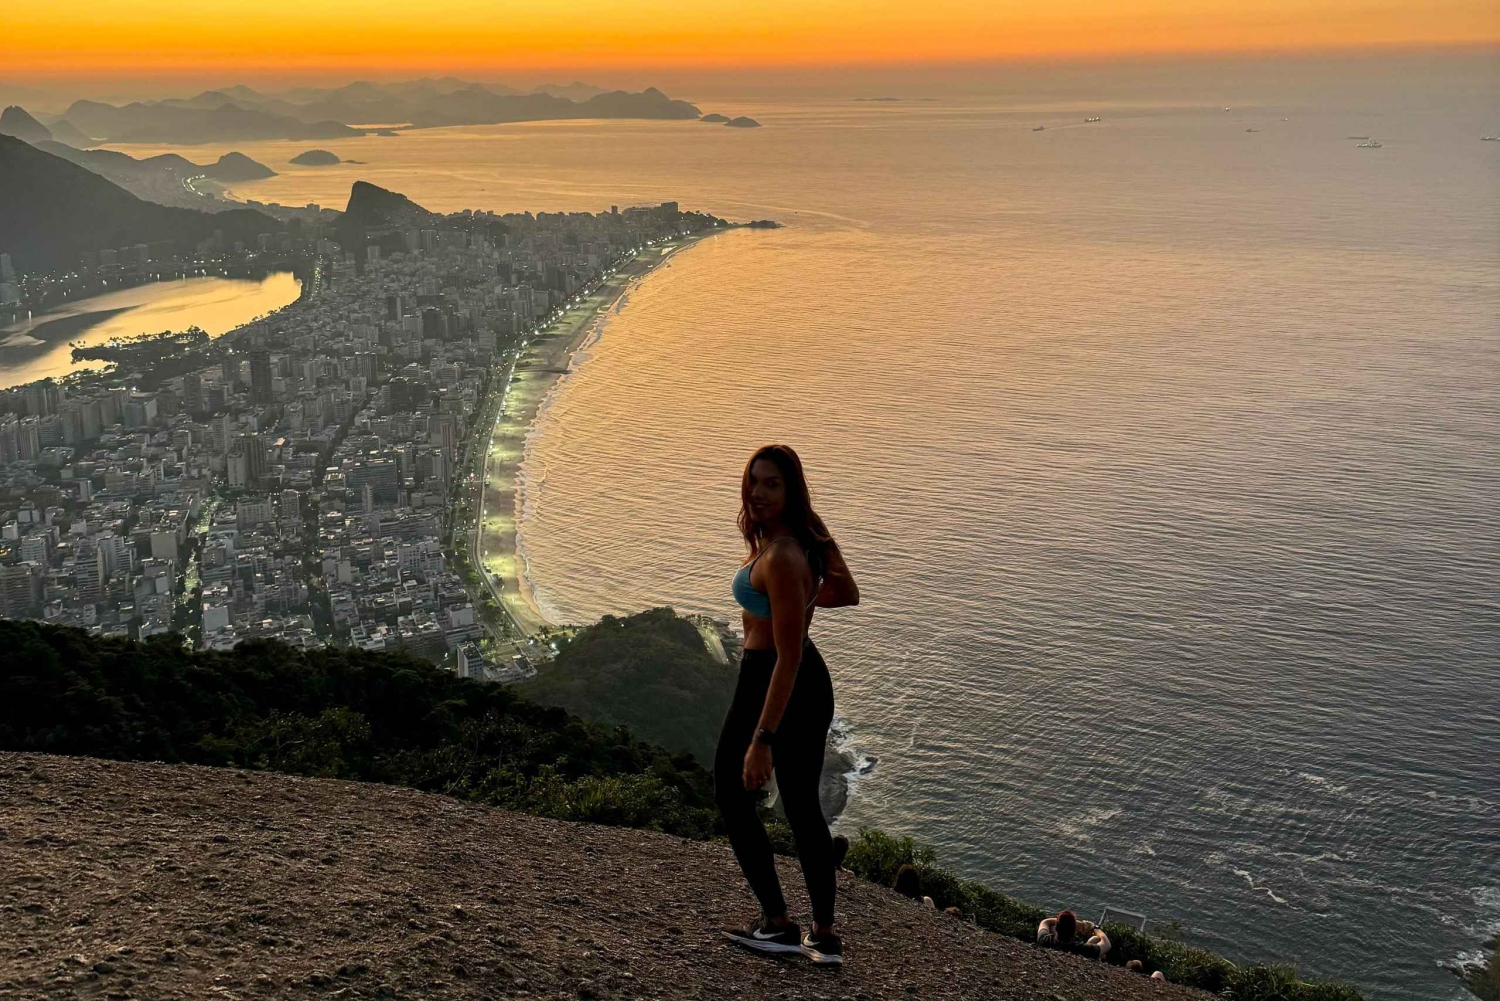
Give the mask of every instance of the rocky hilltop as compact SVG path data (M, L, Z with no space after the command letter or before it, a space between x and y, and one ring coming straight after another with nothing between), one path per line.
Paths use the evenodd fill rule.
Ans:
M27 142L45 141L53 139L52 133L32 116L19 106L8 106L0 114L0 134L9 135Z
M838 972L745 953L721 938L719 928L755 908L727 846L632 830L546 820L399 788L223 769L0 753L0 912L0 995L19 999L329 997L490 998L772 998L1098 1001L1208 996L985 932L851 876L839 880L848 963ZM783 863L782 875L795 909L804 906L795 864Z

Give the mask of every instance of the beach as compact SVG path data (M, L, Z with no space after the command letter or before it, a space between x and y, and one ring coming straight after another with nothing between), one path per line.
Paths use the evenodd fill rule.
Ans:
M537 605L527 575L524 550L517 533L525 483L524 466L533 423L562 376L568 373L575 352L598 337L610 315L624 307L624 300L633 285L687 247L721 232L716 229L645 248L597 287L581 297L555 322L526 336L520 353L501 380L502 406L490 433L489 450L485 460L476 541L478 562L486 574L486 580L519 633L526 638L553 624Z

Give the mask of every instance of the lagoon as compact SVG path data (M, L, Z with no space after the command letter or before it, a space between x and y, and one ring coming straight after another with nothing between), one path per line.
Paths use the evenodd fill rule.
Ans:
M100 362L74 362L70 354L74 345L96 345L117 338L198 326L214 338L297 300L302 284L290 272L277 272L261 280L197 277L141 285L73 301L53 310L0 329L0 388L8 388L46 378L59 379L76 372L102 367Z

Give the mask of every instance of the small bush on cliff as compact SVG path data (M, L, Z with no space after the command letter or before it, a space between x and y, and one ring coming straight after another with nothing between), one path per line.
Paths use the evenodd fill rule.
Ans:
M1291 967L1260 965L1242 968L1213 953L1169 939L1145 935L1125 925L1111 923L1105 926L1113 944L1108 960L1121 965L1132 959L1141 959L1147 973L1159 970L1172 982L1219 994L1233 1001L1364 1001L1362 993L1342 983L1300 981ZM861 877L890 887L900 867L908 865L918 872L922 893L932 897L939 911L954 905L981 927L1025 941L1034 941L1038 924L1049 912L997 892L976 881L964 880L937 866L935 851L908 838L896 838L877 830L863 829L851 844L844 866Z
M1468 990L1482 1001L1500 1001L1500 934L1489 940L1485 946L1492 952L1486 962L1470 964L1459 974Z

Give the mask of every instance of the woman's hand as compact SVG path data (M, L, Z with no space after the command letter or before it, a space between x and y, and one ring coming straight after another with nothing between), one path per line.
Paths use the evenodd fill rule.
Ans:
M771 748L753 739L744 759L743 772L744 787L748 792L763 788L771 777L773 764Z

